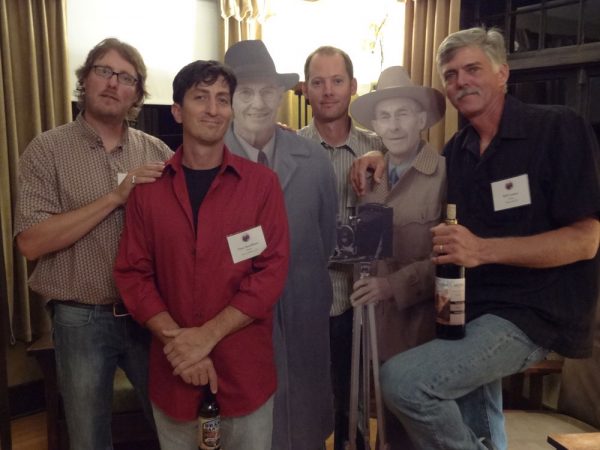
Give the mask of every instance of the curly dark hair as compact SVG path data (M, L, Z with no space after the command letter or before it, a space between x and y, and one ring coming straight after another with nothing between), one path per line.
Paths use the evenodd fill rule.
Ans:
M185 66L178 72L173 81L173 102L181 105L186 92L198 83L203 83L209 85L213 84L217 80L219 76L223 76L229 87L230 95L232 97L237 85L237 80L232 70L227 66L217 61L212 60L206 61L200 59Z

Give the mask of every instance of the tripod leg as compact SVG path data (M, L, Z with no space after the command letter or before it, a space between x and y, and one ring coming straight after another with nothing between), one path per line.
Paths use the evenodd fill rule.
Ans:
M380 450L385 450L389 447L385 435L385 419L379 379L379 362L377 338L376 333L375 310L375 305L369 303L367 313L367 323L368 323L372 356L372 365L376 406L378 428L378 436L380 444Z
M363 425L362 429L363 433L364 446L365 450L370 450L370 380L371 376L370 367L371 353L369 344L370 340L368 323L369 317L368 317L366 308L363 304L362 308L363 310L363 321L362 344L362 394L363 414L362 421Z
M354 310L353 324L352 343L351 381L350 393L349 418L349 450L356 450L356 433L358 421L358 393L360 373L359 374L361 347L361 332L363 317L363 311L362 307L355 307Z
M369 324L369 317L367 313L367 307L363 305L363 381L362 388L364 411L363 421L364 425L364 432L363 436L366 450L371 450L371 431L370 427L371 409L371 346L370 344L371 340Z

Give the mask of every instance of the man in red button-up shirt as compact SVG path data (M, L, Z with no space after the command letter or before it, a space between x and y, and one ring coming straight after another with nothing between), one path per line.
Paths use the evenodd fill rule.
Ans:
M196 450L196 412L202 398L202 385L207 385L217 394L222 416L222 446L228 450L247 448L271 450L272 397L277 385L272 344L272 311L285 283L288 264L288 228L282 192L276 175L267 168L231 154L222 141L232 116L231 100L236 84L235 76L225 66L213 61L197 61L183 68L175 77L172 112L175 120L183 125L183 144L167 164L161 178L152 183L137 186L128 201L125 224L115 268L116 282L126 305L135 319L149 328L154 336L151 349L149 390L162 449Z

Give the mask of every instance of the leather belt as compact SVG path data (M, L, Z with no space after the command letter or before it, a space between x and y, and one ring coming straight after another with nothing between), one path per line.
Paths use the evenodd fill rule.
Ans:
M130 315L125 306L122 302L107 304L86 304L77 302L69 301L56 301L59 303L68 306L85 309L112 312L114 317L125 317Z

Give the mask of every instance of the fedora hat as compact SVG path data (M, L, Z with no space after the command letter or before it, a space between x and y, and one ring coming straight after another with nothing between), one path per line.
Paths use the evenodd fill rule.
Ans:
M224 59L224 63L230 67L239 80L249 79L259 79L269 77L276 77L285 90L293 88L299 81L299 74L287 73L281 74L276 71L274 63L264 43L260 40L245 40L234 44L226 51Z
M442 93L436 89L428 87L418 86L412 82L405 69L401 66L392 66L381 72L377 85L376 90L358 97L350 106L350 112L354 119L369 130L373 130L372 121L375 117L375 107L378 102L385 99L396 98L409 98L414 100L419 103L427 114L425 128L429 128L440 120L443 116L445 112L445 99Z

